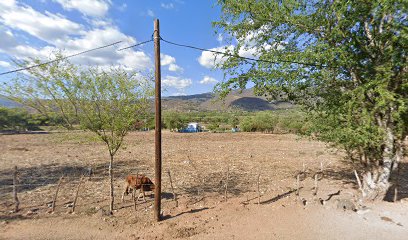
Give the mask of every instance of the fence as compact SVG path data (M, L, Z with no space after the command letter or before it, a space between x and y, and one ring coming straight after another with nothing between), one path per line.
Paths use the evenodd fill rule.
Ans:
M192 204L200 202L205 198L215 197L226 201L233 196L247 195L246 203L263 204L273 202L285 197L293 196L296 201L306 204L312 201L323 203L331 198L321 196L332 196L336 193L335 189L327 188L327 184L322 188L319 183L324 180L326 174L330 169L325 170L322 162L320 169L312 170L305 167L294 174L292 178L278 179L270 175L259 172L255 174L238 170L236 166L228 166L224 169L205 174L199 170L190 160L189 166L185 169L190 172L189 177L184 176L179 178L169 170L166 171L163 191L169 193L167 197L169 201L174 201L178 207L177 196L189 198ZM85 167L71 167L77 171L59 172L61 176L30 176L15 167L9 179L4 179L0 191L0 200L6 203L6 211L12 208L16 212L22 209L46 210L49 214L57 209L73 213L78 203L83 207L82 211L100 204L104 205L108 203L109 196L108 192L109 176L94 173ZM117 177L115 183L116 196L122 193L122 178Z

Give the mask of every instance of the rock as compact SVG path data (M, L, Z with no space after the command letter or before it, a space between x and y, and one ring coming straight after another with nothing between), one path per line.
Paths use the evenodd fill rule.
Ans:
M348 199L337 199L336 202L337 209L347 210L356 211L356 207L354 203L350 200Z
M26 212L25 215L26 216L30 216L36 214L32 211L30 210Z
M40 209L38 208L34 208L30 210L33 212L36 212Z
M65 208L72 208L73 206L73 202L69 202L71 203L67 203L65 206Z
M363 206L362 208L356 211L357 214L362 215L367 213L371 211L371 209L367 207Z

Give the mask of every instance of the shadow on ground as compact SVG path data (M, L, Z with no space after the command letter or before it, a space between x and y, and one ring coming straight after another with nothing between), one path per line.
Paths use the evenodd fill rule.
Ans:
M404 162L400 163L400 167L399 180L398 177L397 170L393 170L390 180L391 186L388 190L387 194L383 200L392 202L394 198L395 190L398 181L398 191L397 200L402 200L400 199L408 198L408 163ZM325 177L331 179L343 182L344 185L349 184L354 185L354 189L358 189L356 178L353 171L353 165L350 163L344 163L345 167L340 170L339 169L333 170L329 169L325 171ZM356 168L358 172L362 172L365 170Z

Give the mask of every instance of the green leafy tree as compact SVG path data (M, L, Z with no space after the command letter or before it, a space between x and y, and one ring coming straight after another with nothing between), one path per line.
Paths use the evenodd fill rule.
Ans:
M330 1L320 0L312 1L302 0L269 1L265 0L219 0L223 13L220 20L214 24L218 31L223 32L231 44L226 46L225 50L232 55L245 54L264 61L249 61L238 57L218 56L215 62L225 71L225 80L217 85L217 89L224 96L234 89L244 88L250 80L257 94L264 94L272 98L292 101L302 106L308 112L315 123L315 130L321 139L335 144L346 149L352 154L358 156L366 167L366 171L363 175L363 196L368 199L383 198L390 185L390 176L404 156L404 141L408 131L408 78L407 74L408 24L408 5L406 1L388 0L360 0L348 1L334 0Z
M153 94L151 80L136 73L130 73L121 68L113 68L109 70L103 70L95 68L84 69L74 65L66 60L62 60L48 65L43 65L38 68L29 69L29 74L20 76L10 83L6 90L9 98L37 109L41 113L47 115L57 112L63 117L66 127L71 128L74 122L78 122L81 128L94 132L107 146L110 158L109 166L110 186L110 209L112 213L114 202L113 173L114 156L120 148L126 135L136 122L142 120L147 114L149 110L149 99Z
M170 129L172 131L176 129L180 129L183 128L186 122L181 113L180 113L172 111L170 112L166 112L164 116L164 121L166 128Z

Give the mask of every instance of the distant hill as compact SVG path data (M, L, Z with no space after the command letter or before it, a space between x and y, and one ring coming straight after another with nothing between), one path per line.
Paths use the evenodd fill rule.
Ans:
M0 96L0 106L10 108L22 107L23 105L20 104L16 102L12 101L1 95Z
M265 97L255 96L252 89L246 89L241 92L237 91L231 92L225 99L221 100L212 93L205 93L192 95L163 97L162 102L162 106L164 110L170 110L186 112L197 111L221 111L237 109L237 110L250 111L255 111L274 110L291 108L294 106L288 102L278 101L269 102ZM0 106L11 108L22 107L22 105L16 102L9 100L3 96L0 95ZM151 108L154 109L154 100L151 103Z
M232 91L224 100L220 100L212 93L206 93L193 95L181 96L176 96L166 97L162 99L162 106L164 110L191 111L213 111L217 110L219 111L237 109L247 111L255 111L274 110L291 108L294 106L288 102L278 101L269 102L265 97L253 95L253 89L246 89L241 92L239 91Z

